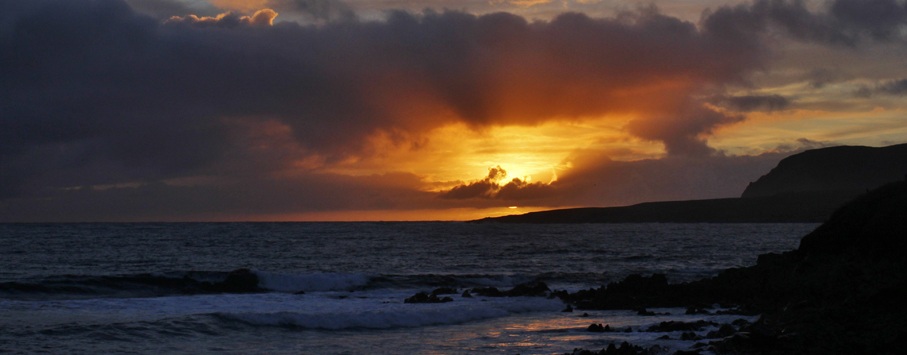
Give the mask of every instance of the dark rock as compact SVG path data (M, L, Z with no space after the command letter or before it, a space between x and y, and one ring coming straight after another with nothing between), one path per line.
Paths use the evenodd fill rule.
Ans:
M597 324L594 323L587 327L587 331L592 332L610 332L612 331L609 325L604 325L604 327L601 323Z
M654 316L657 314L654 312L648 311L648 310L644 308L641 308L637 310L637 315L642 316Z
M434 294L429 294L425 292L420 292L404 300L404 303L441 303L450 302L454 300L450 297L446 297L440 298Z
M481 288L473 288L470 292L480 296L489 297L503 297L504 295L500 290L494 287L487 287Z
M648 350L641 347L632 345L627 342L622 342L619 348L612 343L608 345L608 347L597 352L595 352L579 348L575 348L572 353L564 354L567 355L639 355L654 354L658 353L661 349L660 347L654 347L651 352Z
M645 354L646 350L638 346L632 345L625 341L621 343L620 347L615 349L613 343L609 345L605 353L607 355L632 355Z
M648 307L672 307L683 301L675 298L676 294L672 294L664 274L655 274L648 277L634 274L627 277L623 281L609 283L605 288L579 291L568 296L565 301L573 303L582 309L638 309Z
M683 332L681 335L680 339L686 341L694 341L703 339L702 337L693 332Z
M663 332L686 331L699 331L706 327L719 325L716 323L703 320L699 320L694 322L670 321L666 321L650 327L645 331L652 332Z
M457 294L458 292L457 290L452 288L446 287L442 287L436 289L432 291L432 295L453 294Z
M562 311L563 312L572 312L574 311L573 307L568 304Z
M295 292L292 294L299 295L304 295L305 293L305 292L301 290L296 292Z
M907 182L897 182L872 191L838 209L827 222L802 239L799 249L783 253L761 255L755 266L725 270L715 277L679 284L669 284L660 277L632 276L603 288L580 291L564 297L565 301L582 309L639 309L643 307L697 307L704 304L736 305L741 314L762 314L760 321L716 344L737 352L760 352L766 349L773 352L850 353L899 353L902 345L895 340L907 338L907 298L907 209ZM840 335L846 328L847 336Z
M728 324L723 324L719 329L715 331L711 331L707 333L706 338L711 339L723 338L728 337L736 333L737 329L733 326Z
M530 296L546 296L550 290L548 286L544 282L538 281L526 283L516 285L515 287L508 291L503 294L509 297Z
M780 161L777 166L768 173L746 187L742 195L745 198L774 196L786 194L808 192L851 192L854 197L869 189L874 189L888 183L901 180L907 170L907 143L885 147L841 146L810 150L790 156Z
M471 298L472 296L469 290L464 290L463 294L462 292L462 297L467 298Z
M718 341L709 342L709 349L717 353L724 354L741 354L776 353L815 353L814 349L801 348L798 350L788 344L783 344L780 337L776 335L740 332ZM837 351L823 352L819 353L839 353L841 349Z
M607 324L603 326L601 323L597 324L593 323L587 329L587 331L592 332L613 332L617 331L613 328L611 328L609 324Z

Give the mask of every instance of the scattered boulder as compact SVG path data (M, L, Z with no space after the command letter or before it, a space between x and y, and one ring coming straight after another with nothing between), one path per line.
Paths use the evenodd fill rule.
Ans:
M480 287L478 288L473 288L470 292L480 296L489 297L503 297L504 295L500 290L495 287Z
M561 299L573 303L580 309L642 309L646 307L675 307L686 302L683 297L678 298L679 294L672 290L664 274L654 274L650 276L634 275L627 276L623 281L609 283L606 287L588 290L582 290Z
M639 346L632 345L625 341L618 347L613 343L609 344L608 347L597 352L578 348L575 348L572 353L567 353L564 355L643 355L656 354L660 353L663 349L656 346L650 349L645 349Z
M725 338L733 335L738 331L734 326L727 324L723 324L719 329L715 331L711 331L707 333L706 338L711 339Z
M436 294L431 294L424 292L420 292L404 300L404 303L441 303L450 302L454 300L450 297L443 297L439 298Z
M530 282L516 285L515 287L508 291L503 294L509 297L534 296L546 296L550 290L546 283L539 281L533 281L535 282Z
M662 313L649 311L645 308L641 308L637 310L637 315L642 316L655 316L666 315L670 315L670 313L668 312L660 312Z
M441 287L432 291L432 295L453 294L457 294L458 292L456 289L447 287Z
M681 335L680 339L686 341L693 341L702 340L703 338L695 333L696 332L683 332Z
M587 331L592 332L611 332L615 331L610 327L609 323L603 326L601 323L596 324L594 323L587 327Z

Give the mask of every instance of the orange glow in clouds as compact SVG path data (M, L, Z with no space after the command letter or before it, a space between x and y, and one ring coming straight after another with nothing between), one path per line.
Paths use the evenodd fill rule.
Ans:
M344 175L361 176L391 172L406 172L422 177L425 182L424 190L437 192L447 190L456 185L484 178L488 175L490 168L499 167L506 171L506 176L497 183L503 185L515 178L529 182L549 183L570 172L571 156L579 151L594 150L607 150L615 152L612 158L625 160L656 157L664 153L659 144L642 142L631 138L621 129L631 116L614 116L580 121L553 122L531 126L497 126L479 130L472 129L463 124L453 124L436 129L417 139L418 144L401 144L378 138L373 141L372 154L325 168L325 171Z

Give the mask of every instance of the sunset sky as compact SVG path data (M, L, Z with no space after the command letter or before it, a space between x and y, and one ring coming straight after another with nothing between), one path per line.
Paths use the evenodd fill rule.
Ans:
M342 0L0 0L0 221L461 220L563 207L624 205L647 201L735 197L784 157L806 149L838 145L882 146L907 142L907 0L653 0Z

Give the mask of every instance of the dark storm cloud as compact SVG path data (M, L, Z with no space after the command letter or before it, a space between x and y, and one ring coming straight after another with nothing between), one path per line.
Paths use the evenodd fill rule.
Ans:
M748 184L768 172L783 158L804 150L830 146L835 144L800 139L794 142L777 147L776 151L753 156L699 155L677 155L664 158L633 161L613 161L604 154L582 152L571 159L575 168L567 172L557 180L547 184L513 181L503 186L494 185L487 179L460 186L460 188L481 190L481 194L466 194L444 197L460 199L472 199L473 203L487 202L490 207L494 203L521 204L527 202L545 206L614 206L656 201L736 197L740 195ZM480 184L487 189L478 189Z
M441 198L457 200L478 198L483 199L496 199L512 201L522 201L541 198L548 197L552 194L552 188L549 184L539 183L531 183L518 178L514 178L505 184L501 185L500 182L505 180L507 175L506 171L499 166L489 169L489 174L483 179L459 185L451 189L440 194Z
M907 23L907 2L896 0L837 0L832 3L830 12L835 21L835 25L846 34L851 36L860 35L867 35L876 39L890 39L898 36L900 31Z
M703 17L702 26L714 32L727 31L738 36L758 35L769 27L778 27L793 37L801 40L852 45L869 38L877 40L892 40L903 36L900 31L907 25L907 3L897 0L832 0L824 3L824 11L815 12L809 10L804 0L758 0L750 4L740 5L733 7L724 7L709 12Z
M489 174L483 179L469 183L459 185L441 194L441 198L452 199L487 198L492 198L500 188L497 182L506 177L506 171L499 166L489 169Z
M747 95L743 96L723 96L715 98L713 101L722 106L725 106L733 110L742 112L763 111L775 111L787 109L791 104L790 100L780 95Z
M555 187L549 184L538 182L530 182L522 180L518 178L514 178L506 184L500 187L495 196L496 198L507 201L518 201L522 202L531 201L541 201L557 193Z
M194 15L182 16L173 16L164 23L171 25L186 25L198 27L216 27L235 28L241 26L273 26L273 20L279 15L272 9L262 9L248 16L241 16L230 12L220 14L216 16L198 16Z
M509 13L477 16L457 12L394 13L385 22L339 22L310 28L289 23L262 27L256 16L184 17L162 23L134 12L125 2L113 0L2 2L2 159L5 196L29 179L67 180L67 176L80 170L72 167L105 166L111 179L151 180L189 174L225 158L234 147L228 118L260 118L286 123L303 149L331 160L365 153L367 138L377 132L403 140L444 124L461 121L471 125L534 124L552 118L641 111L645 117L633 126L646 128L633 131L671 145L705 144L689 137L707 133L714 125L735 121L701 111L685 97L701 85L739 80L760 60L758 45L720 35L726 41L715 41L711 32L701 33L691 24L657 13L654 9L608 19L590 19L582 14L566 14L548 22L530 23ZM185 24L219 24L214 29ZM69 176L68 180L84 183L86 179Z
M901 79L899 80L893 80L885 83L879 86L878 90L881 92L892 95L907 95L907 79Z
M267 4L268 6L276 9L294 11L303 13L317 20L328 21L349 21L356 20L358 17L353 9L343 2L334 0L270 0Z
M851 43L855 38L894 39L904 22L904 4L896 1L872 0L870 10L844 11L858 2L837 0L823 13L809 13L800 1L757 1L751 5L721 8L703 17L701 28L648 8L611 18L593 19L581 14L565 14L546 22L534 22L506 13L477 16L460 12L391 13L384 22L358 22L340 1L273 0L274 6L310 13L314 18L341 19L314 27L281 22L269 27L275 13L229 14L220 17L184 16L166 22L137 12L122 0L32 0L0 2L0 198L46 195L49 191L105 184L150 183L196 175L241 175L252 185L294 165L299 156L313 155L328 163L370 154L369 138L378 133L402 143L446 124L461 122L476 128L498 125L533 125L547 120L630 114L639 117L627 126L628 132L642 138L662 142L671 155L692 156L712 154L706 139L716 127L741 121L745 117L711 110L698 98L702 91L744 82L749 74L765 66L768 50L760 35L770 25L780 26L799 39ZM293 140L295 157L271 157L260 160L241 139L240 122L278 122ZM517 197L517 191L539 195L539 185L513 180L497 193ZM157 15L181 9L175 2L159 0L143 4L141 11Z
M716 151L707 145L706 139L715 127L743 121L745 116L720 112L707 108L696 102L690 102L680 107L676 113L659 117L655 117L645 120L633 120L626 127L629 132L639 137L655 141L662 141L669 155L694 156L703 156L712 154Z
M864 98L866 98L878 95L887 95L894 96L907 95L907 79L895 79L893 80L889 80L878 83L872 86L863 86L854 92L854 96Z

